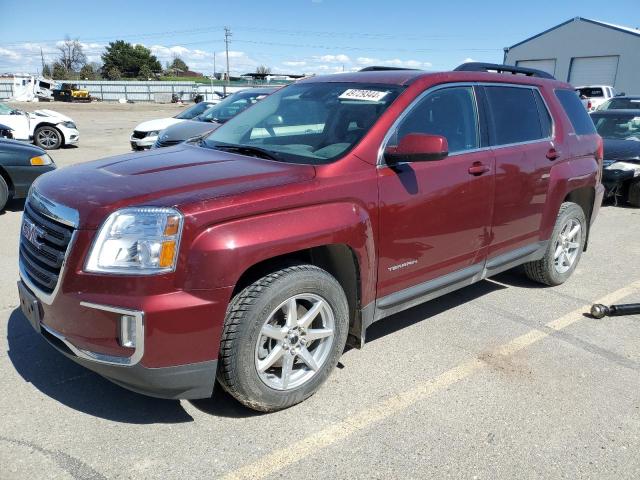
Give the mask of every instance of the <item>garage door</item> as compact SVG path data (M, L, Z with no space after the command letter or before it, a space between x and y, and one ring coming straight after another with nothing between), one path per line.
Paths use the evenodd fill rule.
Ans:
M570 70L569 81L573 86L594 85L608 85L613 86L615 83L619 57L617 56L602 56L598 57L576 57L572 59Z
M556 59L538 59L534 60L520 60L516 62L516 66L521 67L527 68L531 68L541 70L551 74L551 75L555 75Z

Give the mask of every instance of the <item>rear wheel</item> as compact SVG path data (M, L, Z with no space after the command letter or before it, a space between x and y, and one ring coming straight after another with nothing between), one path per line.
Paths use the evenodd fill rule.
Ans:
M580 206L571 202L566 202L561 205L555 225L544 257L537 261L526 263L524 267L526 275L532 280L546 285L555 286L564 283L572 274L580 260L586 239L587 227L585 214Z
M259 411L275 411L295 405L315 393L333 370L345 346L348 328L348 308L346 296L339 283L328 272L311 265L299 265L282 269L263 277L247 287L234 297L228 308L221 344L221 354L218 379L224 389L246 406Z
M628 194L628 202L632 207L640 208L640 179L636 179L630 184Z
M61 132L57 128L50 126L41 126L36 129L34 133L34 143L38 146L46 150L51 150L60 148L62 146L63 140Z
M9 189L7 184L2 176L0 176L0 212L3 211L3 210L7 203L9 198Z

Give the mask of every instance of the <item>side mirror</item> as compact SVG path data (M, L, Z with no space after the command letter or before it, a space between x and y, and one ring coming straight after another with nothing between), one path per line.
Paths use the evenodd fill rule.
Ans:
M404 136L401 140L398 146L387 147L384 153L385 160L389 163L425 161L438 161L448 157L448 143L446 138L442 136L416 133L412 133Z
M283 125L284 123L283 117L279 115L271 115L266 119L265 123L267 127L273 127Z

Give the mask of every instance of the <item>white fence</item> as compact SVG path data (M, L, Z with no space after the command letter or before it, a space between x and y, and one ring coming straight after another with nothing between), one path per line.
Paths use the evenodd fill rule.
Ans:
M92 97L105 101L117 101L121 99L139 102L170 101L172 96L177 95L182 101L191 101L197 94L202 95L204 100L212 100L220 98L215 92L223 92L225 87L218 85L209 85L188 81L72 81L81 88L87 89ZM11 97L13 92L11 79L0 79L0 99L7 99ZM226 88L228 94L254 85L248 83L244 86L235 85Z

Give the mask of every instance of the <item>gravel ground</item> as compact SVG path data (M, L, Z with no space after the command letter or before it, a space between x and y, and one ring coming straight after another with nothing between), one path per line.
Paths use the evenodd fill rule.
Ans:
M380 322L370 328L366 348L345 352L337 369L317 395L300 405L276 414L260 415L243 408L218 389L211 400L177 402L152 399L126 391L65 359L34 333L17 308L17 242L22 204L14 202L0 218L0 321L5 333L0 339L0 479L207 478L454 478L458 479L529 478L640 479L640 316L593 320L582 315L593 301L619 302L640 300L640 243L633 241L640 232L640 210L605 206L592 233L590 247L571 280L559 288L542 288L524 279L518 271L511 271ZM172 105L51 104L46 106L75 118L81 133L80 146L51 153L60 167L128 151L128 134L139 121L175 114L180 108Z

